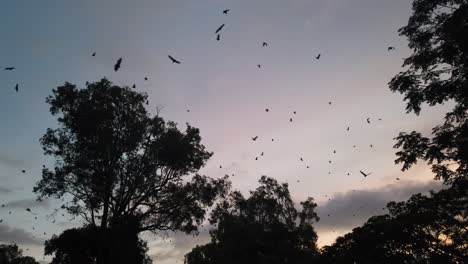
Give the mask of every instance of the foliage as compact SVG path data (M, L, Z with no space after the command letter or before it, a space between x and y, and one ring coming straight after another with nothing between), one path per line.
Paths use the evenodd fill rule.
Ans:
M319 219L314 210L317 206L312 197L301 203L303 209L299 212L295 207L290 195L287 184L279 184L276 180L264 176L259 180L260 186L254 191L250 191L250 198L245 198L240 192L234 191L225 199L219 203L211 215L210 223L217 226L210 233L212 238L211 243L203 246L198 246L186 255L186 264L208 263L304 263L316 256L317 250L316 244L317 236L312 224Z
M355 228L351 233L339 238L333 245L323 249L322 262L327 263L452 263L465 263L468 259L468 209L467 205L468 197L468 182L458 182L449 188L426 196L419 194L414 195L406 202L392 202L388 204L389 214L371 217L362 227Z
M83 216L90 224L105 227L122 217L135 216L139 224L138 231L181 230L189 233L195 231L205 215L205 210L224 189L226 185L225 180L215 180L199 175L193 176L190 181L184 181L183 177L200 169L211 155L200 142L199 130L188 125L185 132L179 131L174 122L166 122L159 116L150 117L143 104L147 100L146 95L113 85L106 79L88 85L85 89L79 89L69 83L54 90L52 95L47 98L52 115L58 115L59 129L48 129L41 141L45 154L55 156L56 164L53 170L44 167L42 178L34 189L42 198L51 196L59 198L70 194L74 199L63 206L72 214Z
M453 106L452 110L445 115L444 123L433 128L431 138L425 137L420 132L402 133L396 138L395 148L402 148L397 154L398 158L395 163L403 163L403 170L407 170L420 159L427 161L432 167L437 179L442 179L447 183L451 183L456 177L468 177L468 47L468 2L464 0L414 0L413 5L413 13L407 25L399 30L400 34L407 37L409 41L409 47L413 50L413 54L404 60L405 70L393 78L389 84L392 91L404 94L407 102L407 111L419 114L424 103L433 106L449 102Z
M146 231L157 232L163 230L181 231L187 233L196 233L199 226L205 217L206 210L212 206L217 197L224 194L229 186L227 179L212 179L196 173L212 155L202 144L198 129L188 125L185 131L180 131L174 122L167 122L158 115L151 117L144 105L147 101L147 95L133 91L128 87L117 87L105 78L95 83L87 83L85 89L79 89L74 85L68 83L53 90L53 94L47 98L51 113L57 117L59 126L55 129L49 128L41 140L45 154L53 156L56 161L54 169L43 167L42 178L33 190L41 197L72 198L61 206L71 214L83 217L90 227L99 227L98 259L97 263L111 263L114 256L125 244L122 239L131 238L130 246L137 249L138 233ZM49 252L63 253L66 258L74 256L74 250L53 242L58 240L70 241L69 237L76 236L83 239L90 239L86 236L80 237L88 231L84 229L67 232L49 242ZM128 233L123 227L130 228L132 233ZM86 260L86 254L81 256ZM119 234L117 230L124 232Z
M151 259L146 255L147 249L146 243L139 239L134 227L129 222L119 225L119 227L104 231L101 229L90 225L85 227L66 230L58 236L54 236L45 243L45 255L55 255L51 264L93 264L97 263L99 249L103 247L104 251L109 262L117 264L122 263L148 264L152 263Z
M0 246L0 264L39 264L34 258L27 256L22 256L22 251L16 244L12 244L8 245L3 244L1 245Z

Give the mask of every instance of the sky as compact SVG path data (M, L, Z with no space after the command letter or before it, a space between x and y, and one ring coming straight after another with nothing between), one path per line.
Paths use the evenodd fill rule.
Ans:
M388 201L408 199L411 194L441 188L441 184L432 180L433 176L427 166L420 164L405 173L395 163L394 138L399 132L417 130L427 135L435 124L439 123L447 106L424 108L421 115L406 114L403 97L390 91L387 84L402 68L403 59L410 54L406 39L398 35L398 28L405 25L411 13L410 0L178 0L86 0L76 1L42 0L4 1L0 10L0 68L15 66L15 71L0 71L0 204L7 205L0 209L0 242L16 241L29 254L43 261L43 240L68 228L80 225L81 221L60 213L47 218L60 203L50 200L36 203L32 189L41 176L42 164L51 165L54 160L43 155L39 140L48 127L56 127L57 123L49 112L45 99L53 89L67 81L83 87L87 81L92 82L107 76L116 85L136 85L137 90L149 94L148 110L153 113L162 106L161 114L165 119L177 122L182 130L187 122L200 129L203 143L214 155L200 173L216 178L232 174L233 187L245 193L257 187L260 175L266 175L288 183L293 199L298 203L308 197L314 197L321 220L315 227L319 235L319 245L325 245L363 223L371 216L382 212L382 208ZM197 243L206 243L209 239L205 229L198 237L170 234L172 238L163 240L159 235L142 234L149 242L151 255L157 263L176 263ZM119 57L124 58L119 72L113 72L113 65ZM219 43L214 32L221 24L225 24ZM181 61L180 65L171 63L168 54ZM364 179L360 170L372 173ZM395 47L395 51L387 52L389 46ZM225 9L231 9L227 15L221 13ZM18 82L19 91L15 92L14 87ZM261 47L265 40L269 47ZM259 136L255 143L250 139ZM24 209L31 208L33 215Z

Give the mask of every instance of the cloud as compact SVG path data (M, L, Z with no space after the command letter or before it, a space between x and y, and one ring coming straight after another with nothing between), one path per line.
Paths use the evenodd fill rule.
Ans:
M14 228L8 227L10 226L0 224L0 241L5 243L16 242L14 243L25 244L37 245L41 245L44 243L40 239L36 238L30 233L24 230L25 229Z
M8 188L0 186L0 194L8 194L12 192L12 190Z
M49 208L50 206L50 202L49 204L48 200L44 200L39 202L34 199L24 199L20 200L17 200L9 202L6 205L6 207L11 208L19 208L23 209L28 208L38 208L36 207L43 208Z
M341 193L337 194L326 203L317 207L317 212L321 218L320 222L316 225L318 231L341 230L351 229L362 224L372 216L388 212L383 209L389 201L400 201L407 200L412 194L421 193L426 193L431 190L439 190L444 186L439 182L435 181L423 182L408 182L402 181L397 184L393 184L374 189L350 191L345 193Z

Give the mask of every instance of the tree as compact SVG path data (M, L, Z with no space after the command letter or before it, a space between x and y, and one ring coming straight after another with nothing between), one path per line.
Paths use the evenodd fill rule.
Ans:
M47 197L62 198L71 197L71 200L61 206L74 216L82 216L90 226L98 226L104 235L107 229L117 228L123 221L132 220L132 228L137 234L144 231L177 230L189 233L196 232L205 215L205 211L210 207L218 196L224 193L229 183L224 179L213 179L196 174L212 155L202 144L198 129L188 125L185 131L181 132L173 122L166 122L158 115L151 117L143 105L147 100L147 95L133 91L128 87L117 87L105 78L95 83L87 83L85 89L78 89L75 85L67 83L53 90L53 94L47 98L51 113L58 117L59 128L47 130L41 141L45 154L53 156L56 161L54 169L43 168L42 177L33 190L42 198ZM109 263L109 256L105 256L102 247L98 256L98 263ZM101 241L103 245L109 237L103 237Z
M147 264L153 263L146 253L148 249L145 242L138 238L137 233L126 225L120 225L119 228L115 228L103 231L99 228L90 225L80 228L75 228L66 230L58 236L54 235L51 239L46 241L45 246L45 255L55 255L51 264L95 264L97 261L99 248L103 247L106 252L112 250L110 254L110 263L124 263ZM103 237L107 238L105 242L101 242L102 245L98 242Z
M398 203L392 202L388 204L389 214L371 217L362 227L356 228L350 233L338 238L332 246L325 247L322 251L322 263L448 263L466 263L468 259L468 210L466 204L468 197L468 185L465 181L465 185L455 185L450 188L426 196L419 194L413 195L408 201Z
M445 115L444 123L433 128L431 138L423 136L420 132L402 133L396 138L396 148L403 148L397 154L398 158L395 163L403 163L403 170L407 170L420 159L427 161L432 167L437 179L442 179L449 184L461 177L467 178L468 172L468 22L468 2L464 0L414 0L413 5L413 13L407 25L399 30L400 34L407 37L409 41L409 47L413 50L413 54L404 60L404 66L408 68L393 78L389 84L392 91L404 94L407 102L407 112L413 112L419 114L424 103L432 106L449 102L454 105L453 109Z
M3 244L1 245L0 246L0 264L39 264L34 258L27 256L22 256L22 251L16 244L12 244L8 245Z
M316 256L318 251L316 246L317 236L312 224L319 219L314 210L317 206L313 199L309 198L301 203L302 211L297 210L290 196L287 184L280 184L274 179L263 176L259 179L260 186L254 191L250 191L250 198L244 198L240 192L234 191L224 200L217 205L210 218L210 223L217 227L210 231L211 243L196 247L184 257L187 264L242 263L270 264L281 263L308 263Z

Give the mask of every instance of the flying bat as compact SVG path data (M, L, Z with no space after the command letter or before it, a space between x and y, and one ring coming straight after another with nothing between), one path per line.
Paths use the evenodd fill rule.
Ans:
M122 60L122 58L119 58L114 66L114 71L118 71L121 66Z
M369 176L370 174L371 176L371 173L367 173L367 174L362 171L359 172L365 177Z
M222 24L215 32L215 34L217 34L224 28L225 24Z
M168 55L168 56L172 62L172 63L181 64L180 61L177 60L170 55Z

